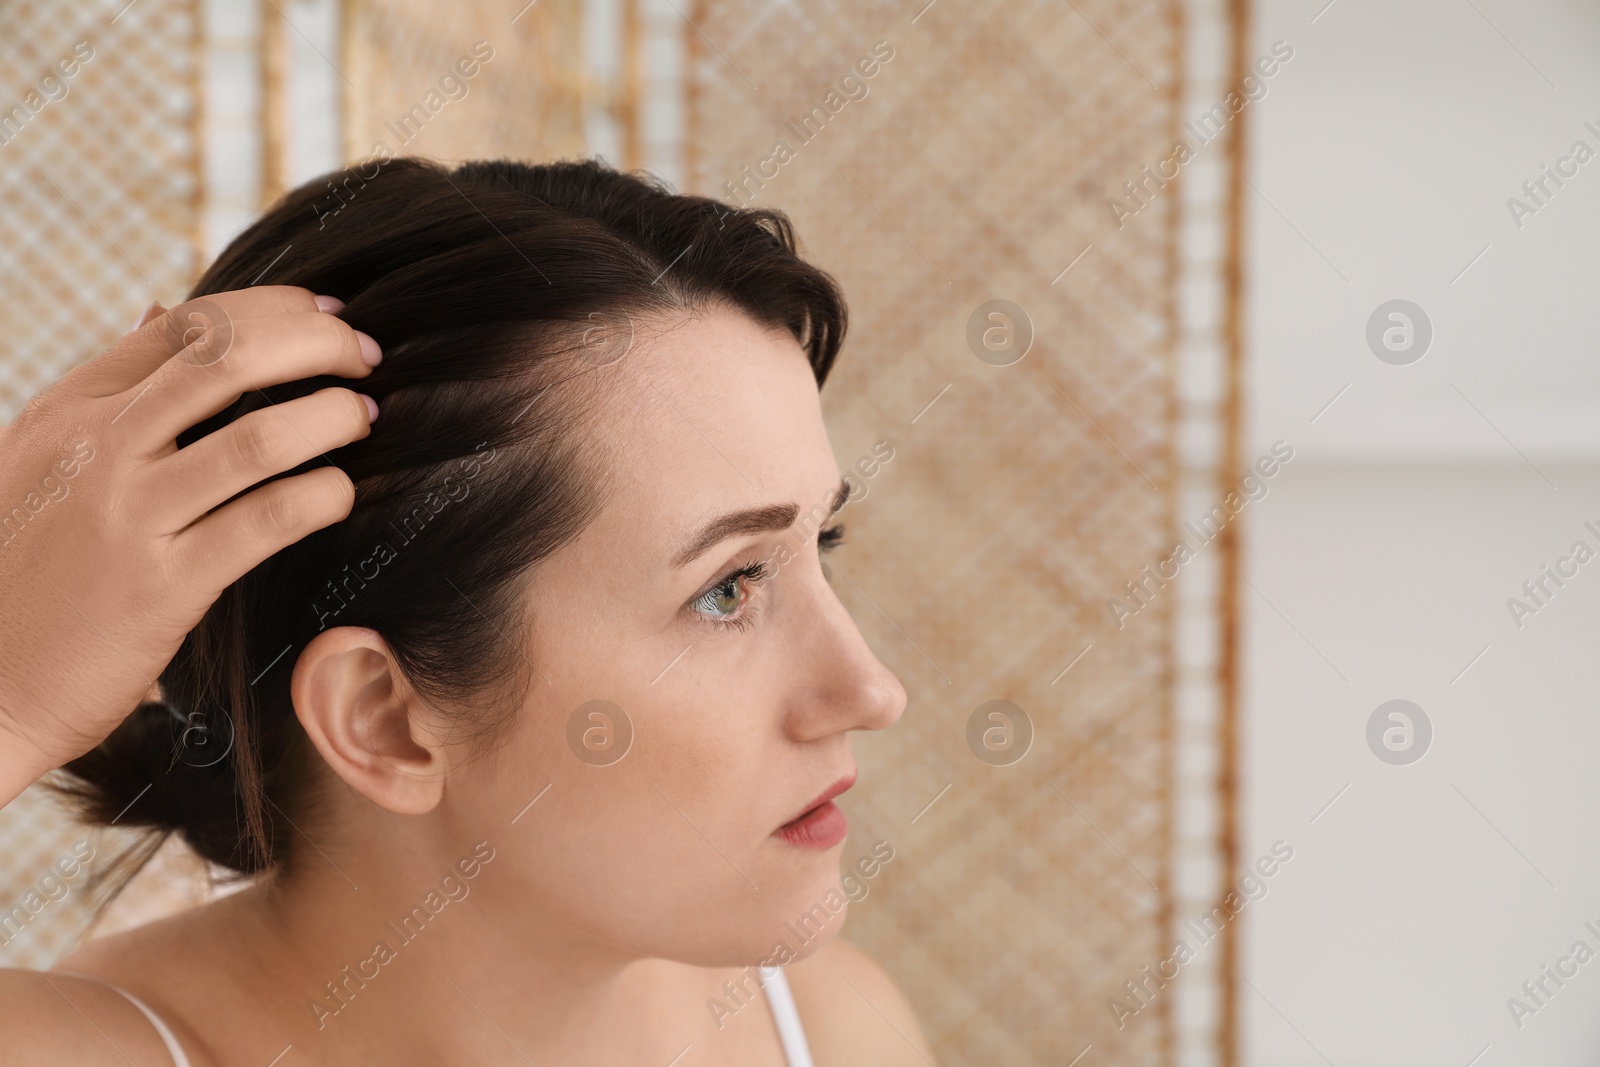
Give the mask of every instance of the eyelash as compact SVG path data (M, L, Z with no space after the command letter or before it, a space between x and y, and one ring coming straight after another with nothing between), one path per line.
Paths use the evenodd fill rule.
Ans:
M751 625L751 611L747 609L748 599L742 601L736 614L718 617L701 610L700 606L732 587L735 593L740 579L753 584L769 576L766 561L758 561L740 567L728 573L715 585L691 602L690 606L696 616L706 624L715 628L730 628L742 631ZM844 543L845 526L841 523L837 523L820 531L817 538L819 554L830 552ZM823 570L825 578L831 579L831 572L824 562Z

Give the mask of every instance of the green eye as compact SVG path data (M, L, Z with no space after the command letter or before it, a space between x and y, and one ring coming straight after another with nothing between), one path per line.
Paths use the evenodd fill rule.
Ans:
M767 573L766 561L759 561L739 568L725 576L719 583L694 600L690 605L698 618L712 626L729 626L743 630L748 624L744 605L748 597L741 597L739 583L743 581L752 583L761 580Z
M695 601L697 608L707 614L716 614L722 611L730 615L738 610L739 602L738 577L730 577Z

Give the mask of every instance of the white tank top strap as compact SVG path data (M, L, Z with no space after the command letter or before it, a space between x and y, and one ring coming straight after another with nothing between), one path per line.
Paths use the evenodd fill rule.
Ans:
M815 1067L793 997L781 967L762 967L763 988L772 1011L788 1067ZM58 972L95 981L112 989L130 1001L147 1019L158 1033L172 1058L174 1067L192 1067L176 1036L166 1022L134 994L108 981L76 972Z
M760 967L763 985L775 1021L788 1067L815 1067L792 994L782 967Z
M96 982L109 988L120 994L137 1008L152 1025L162 1040L172 1060L175 1067L191 1067L190 1062L176 1036L167 1023L146 1004L130 992L115 984L100 978L79 972L65 971L55 972Z

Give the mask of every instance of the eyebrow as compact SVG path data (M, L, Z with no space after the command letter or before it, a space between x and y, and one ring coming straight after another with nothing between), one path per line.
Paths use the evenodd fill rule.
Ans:
M678 553L672 560L673 568L681 568L727 538L747 534L783 530L792 525L799 514L799 505L792 503L764 505L724 514L706 524ZM828 514L829 519L841 509L849 494L848 480L842 477L835 494L836 498Z

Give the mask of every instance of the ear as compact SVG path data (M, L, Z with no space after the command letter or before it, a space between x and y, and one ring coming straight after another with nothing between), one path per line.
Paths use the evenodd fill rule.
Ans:
M291 680L292 704L309 738L334 772L356 791L386 810L404 814L420 814L432 810L441 799L447 763L438 713L412 689L381 635L368 628L345 626L322 631L306 646L297 660Z

